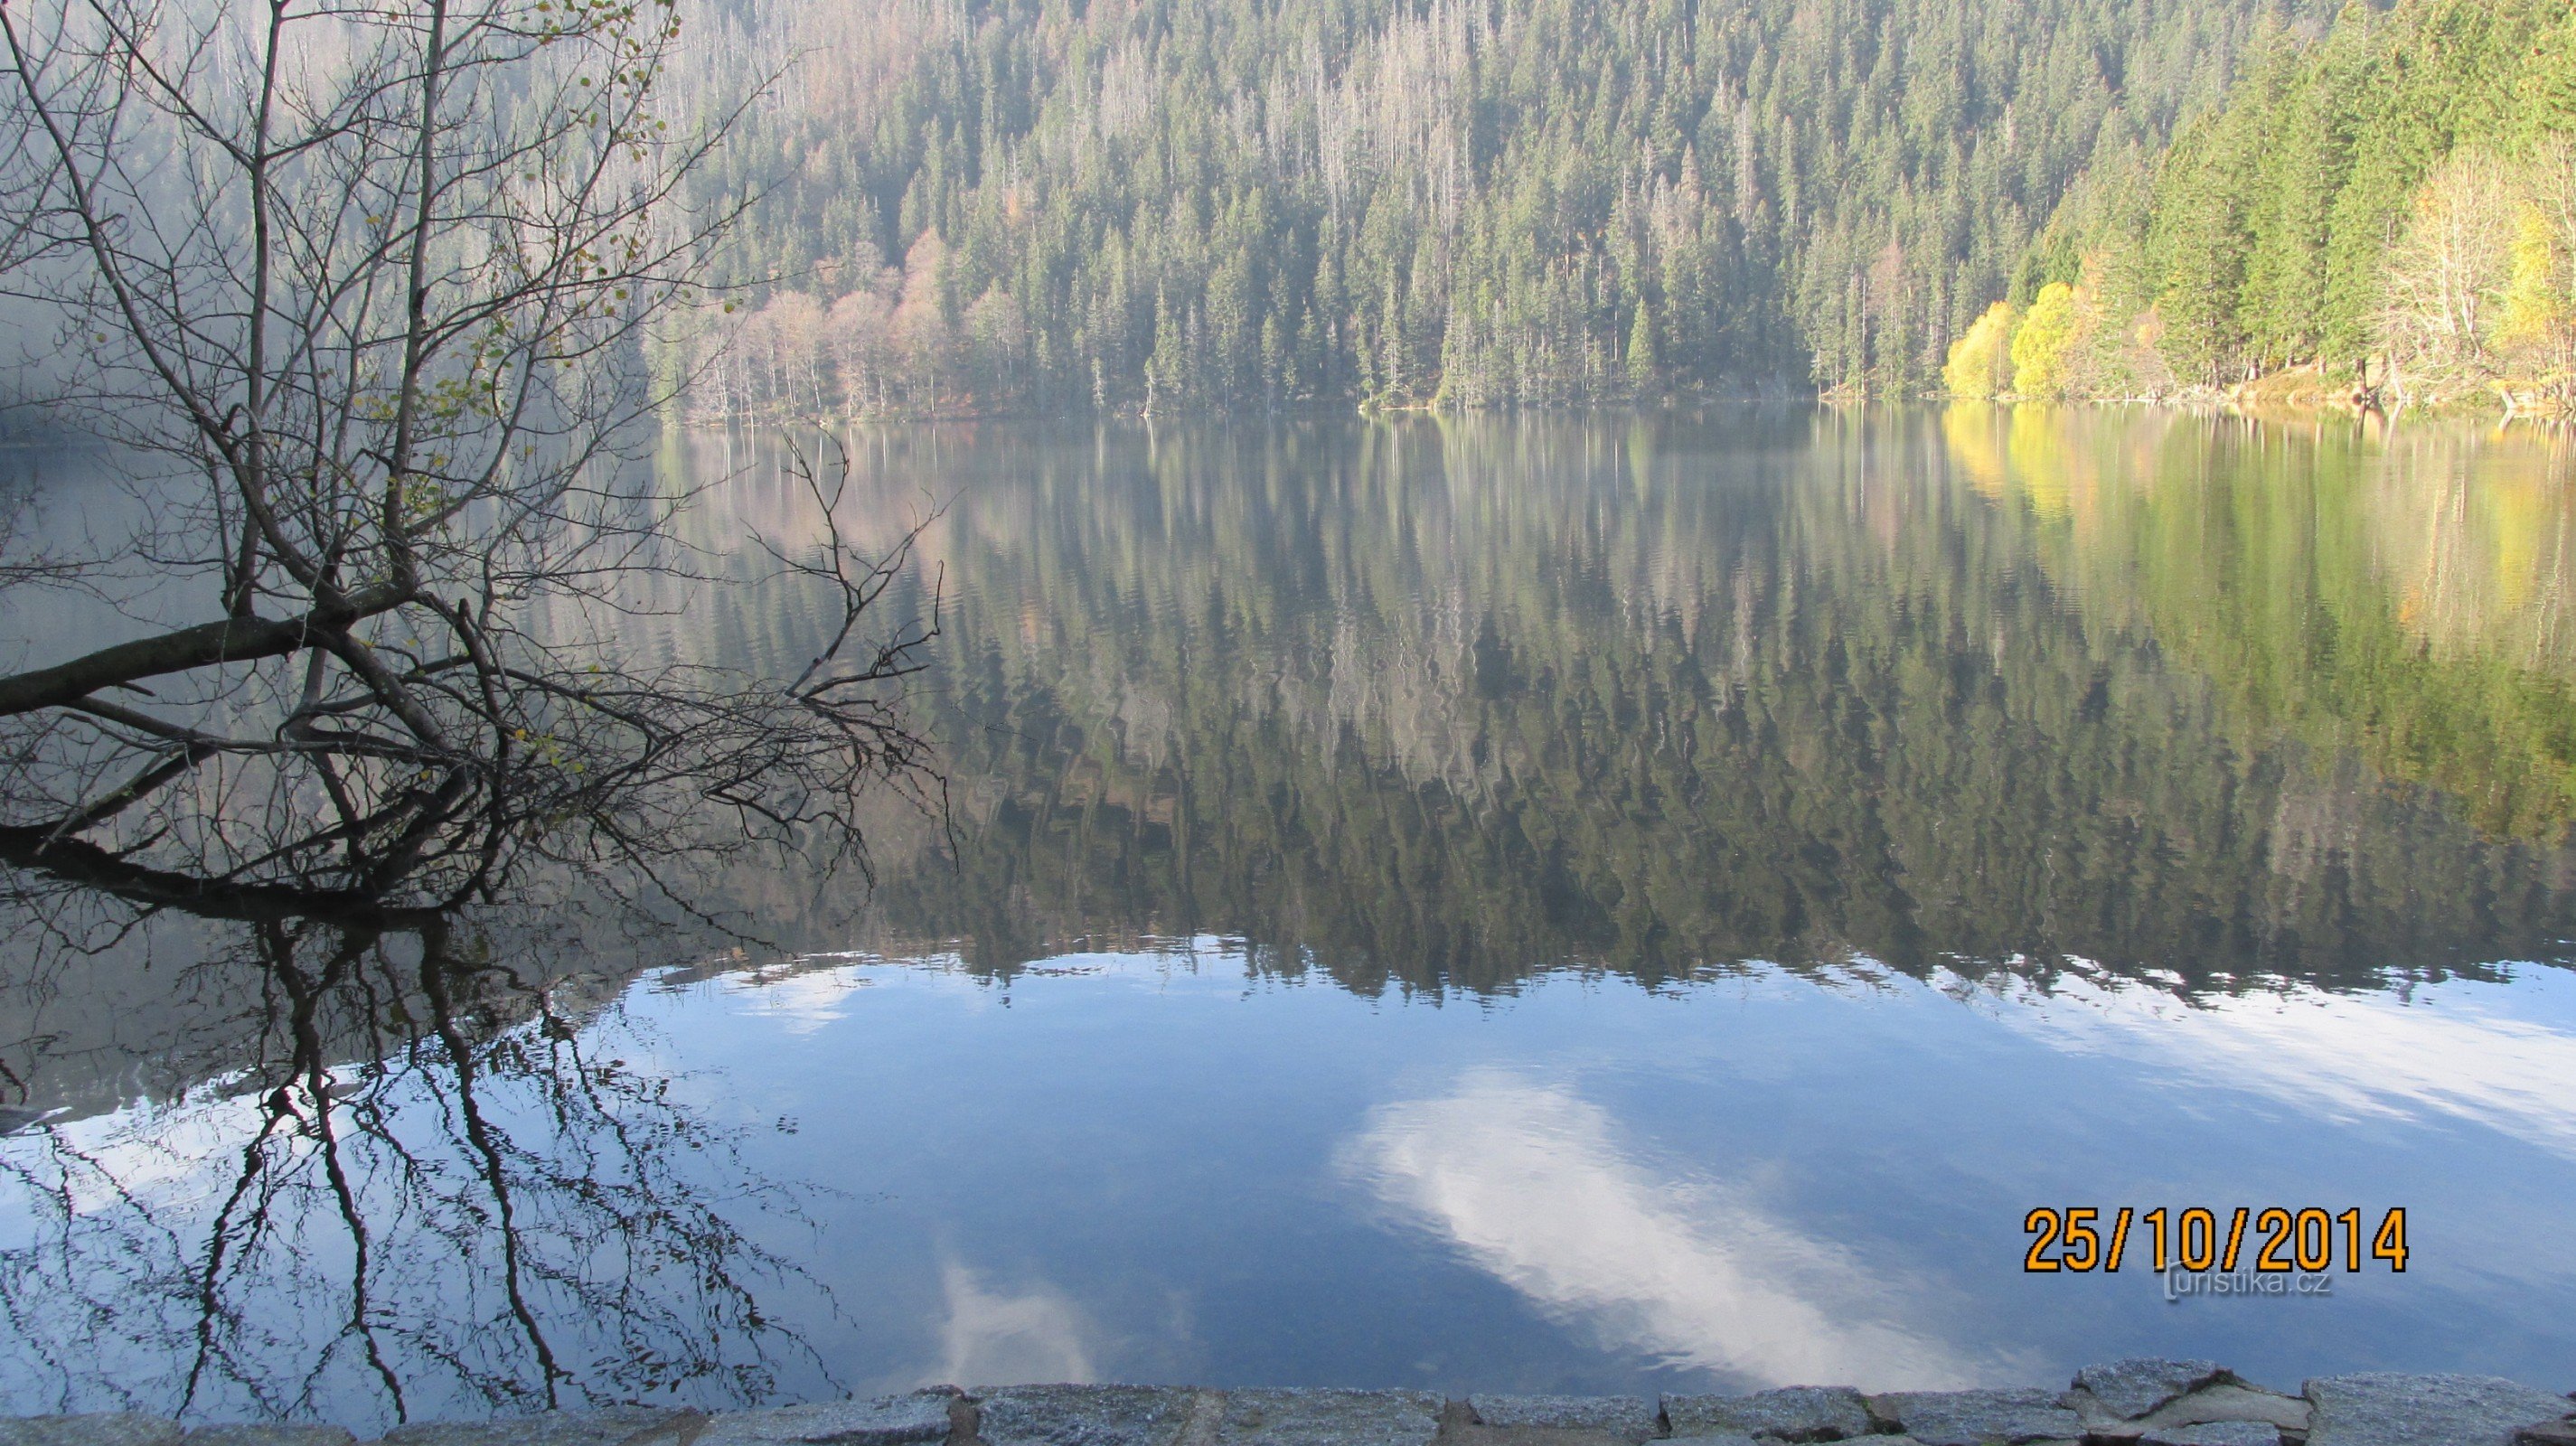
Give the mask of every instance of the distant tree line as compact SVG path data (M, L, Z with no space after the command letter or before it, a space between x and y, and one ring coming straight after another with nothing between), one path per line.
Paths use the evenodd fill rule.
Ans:
M2005 296L1956 334L1943 377L1953 395L2034 397L2152 396L2254 383L2391 402L2484 399L2563 408L2576 401L2576 70L2576 9L2565 0L2405 0L2387 13L2354 4L2313 44L2284 40L2252 67L2225 106L2187 125L2162 156L2081 178L2035 243Z
M686 84L714 108L762 73L789 77L751 111L704 183L708 204L751 202L744 242L719 263L736 286L660 345L701 418L1038 410L1169 411L1323 405L1513 405L1824 390L1915 392L1936 385L1946 345L2007 287L2070 183L2150 154L2185 116L2217 106L2240 58L2290 31L2322 36L2331 0L1757 0L805 0L712 0Z

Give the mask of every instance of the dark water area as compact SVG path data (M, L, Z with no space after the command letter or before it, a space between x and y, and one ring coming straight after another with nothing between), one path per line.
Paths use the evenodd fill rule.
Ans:
M1526 1390L2026 1384L2122 1353L2214 1356L2278 1387L2336 1369L2479 1369L2558 1387L2576 1341L2576 873L2576 445L2546 431L2079 410L1842 412L1801 408L1686 416L856 430L842 526L880 549L921 528L894 613L938 611L942 634L910 707L940 744L941 787L882 802L864 874L734 862L687 895L720 928L569 887L437 918L131 922L106 905L18 920L0 970L0 1406L389 1423L628 1399L767 1404L943 1381L1128 1380ZM2330 1295L2170 1301L2151 1269L2026 1275L2024 1215L2035 1206L2407 1210L2408 1268L2334 1269ZM683 530L751 577L759 549L808 528L775 436L673 433L658 465L710 490ZM796 671L828 623L804 596L750 582L654 597L621 646ZM77 598L12 602L13 664L126 625ZM108 508L60 465L35 480L56 513Z

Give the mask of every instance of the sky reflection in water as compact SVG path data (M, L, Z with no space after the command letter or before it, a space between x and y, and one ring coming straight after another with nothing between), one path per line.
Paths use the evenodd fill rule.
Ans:
M2576 1101L2519 1073L2576 1051L2576 987L2557 971L2364 999L2293 996L2197 1011L2135 987L2083 984L2047 998L2024 985L1858 972L1821 983L1772 973L1650 992L1624 982L1554 978L1501 1001L1377 1001L1250 976L1240 953L1205 941L1193 953L1069 956L1060 974L999 987L920 967L845 965L792 1016L744 989L719 1013L669 1006L668 1025L709 1031L691 1051L765 1106L813 1074L856 1075L843 1096L903 1095L901 1117L804 1111L799 1156L895 1165L882 1205L833 1213L826 1235L895 1227L874 1282L911 1273L940 1305L913 1343L870 1333L871 1350L916 1361L920 1378L1170 1377L1603 1390L1649 1382L1958 1384L2035 1379L2133 1349L2213 1354L2282 1380L2334 1365L2433 1360L2549 1374L2575 1341L2576 1255L2549 1225L2576 1187ZM2339 1279L2334 1300L2165 1303L2144 1269L2096 1280L2022 1276L2020 1217L2031 1203L2267 1203L2410 1205L2420 1252L2406 1276ZM2315 1076L2234 1066L2273 1055L2288 1013L2325 1021L2296 1059L2366 1060ZM954 1087L927 1101L902 1081L927 1075Z
M794 1258L810 1281L771 1281L774 1321L800 1348L770 1353L774 1394L1036 1379L1366 1382L1454 1389L1591 1389L1836 1380L1931 1386L2036 1379L2132 1350L2212 1354L2284 1383L2307 1371L2398 1362L2549 1373L2575 1347L2576 1256L2555 1224L2576 1187L2576 1102L2543 1067L2576 1053L2576 985L2556 969L2363 999L2294 995L2193 1010L2132 984L2079 984L2047 997L2018 980L1914 979L1862 967L1820 980L1771 972L1651 991L1625 981L1556 976L1499 999L1371 998L1259 974L1234 943L1208 939L1160 952L1065 956L1003 985L940 962L815 962L756 975L647 977L589 1032L640 1072L676 1078L674 1108L742 1132L734 1152L681 1165L688 1190L721 1201L747 1179L796 1187L799 1214L759 1216L752 1244ZM2145 1270L2092 1279L2022 1276L2020 1215L2032 1202L2253 1203L2409 1205L2418 1256L2406 1275L2339 1278L2331 1301L2163 1301ZM58 1151L96 1164L70 1186L72 1214L114 1233L141 1207L180 1229L208 1217L260 1116L254 1101L211 1091L192 1104L94 1117L0 1146L15 1171ZM330 1291L306 1303L274 1281L245 1304L275 1349L329 1338ZM606 1350L606 1331L564 1313L547 1322L563 1361ZM96 1403L83 1363L18 1358L16 1388L50 1377ZM0 1248L26 1251L45 1230L13 1193ZM431 1277L402 1308L467 1311ZM367 1384L348 1361L333 1404L364 1404ZM416 1416L472 1410L470 1396L410 1400ZM427 1114L446 1102L399 1091L379 1108ZM288 1237L330 1242L325 1222L273 1220ZM2316 1036L2285 1034L2284 1016L2315 1014ZM150 1381L139 1352L109 1363Z
M921 557L949 596L939 684L920 704L948 744L954 831L889 810L870 898L782 871L727 874L702 895L780 943L735 955L701 934L502 909L401 933L160 923L93 959L35 950L0 975L0 1052L18 1109L60 1112L0 1139L0 1406L324 1417L359 1426L634 1397L732 1405L919 1384L1081 1379L1614 1391L1848 1379L1874 1387L2036 1381L2120 1353L2208 1354L2271 1383L2374 1365L2502 1371L2553 1384L2576 1344L2576 977L2556 963L2576 934L2576 630L2564 626L2576 516L2563 448L2434 427L2398 436L2103 413L1774 414L1696 422L1534 421L1176 430L902 429L864 437L852 523L886 532L944 500ZM2152 1275L2024 1276L2022 1215L2034 1205L2408 1208L2410 1269L2337 1276L2332 1298L2165 1301ZM663 598L633 646L772 662L808 655L818 618L793 595ZM745 466L701 522L713 550L777 532L786 485L756 441L695 440L670 461L688 474Z

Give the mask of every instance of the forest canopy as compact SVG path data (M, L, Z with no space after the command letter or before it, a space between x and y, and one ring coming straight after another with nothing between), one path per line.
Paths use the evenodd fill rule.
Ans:
M2390 11L2348 5L2321 40L2279 44L2258 59L2224 106L2187 123L2165 153L2080 177L1980 326L1958 328L1945 376L1947 390L1964 397L2134 397L2231 386L2386 403L2477 400L2562 409L2576 399L2576 53L2576 9L2565 0L2404 0ZM2041 364L2006 370L1990 360L1998 345ZM2044 335L2029 334L2052 299L2063 319Z
M1361 404L1526 405L1845 390L1913 394L1937 388L1947 345L2014 284L2038 234L2079 178L2141 166L2183 122L2220 105L2244 58L2326 35L2334 0L1754 0L805 0L750 0L712 16L689 83L713 107L758 75L783 74L706 180L710 201L751 200L747 242L726 259L730 301L663 337L660 358L700 418L1100 409L1123 412Z

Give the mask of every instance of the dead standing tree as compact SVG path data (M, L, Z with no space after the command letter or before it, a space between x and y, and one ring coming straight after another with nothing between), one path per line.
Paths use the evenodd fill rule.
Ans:
M59 404L99 436L166 463L131 553L201 599L202 619L0 678L0 857L141 899L276 888L307 898L472 897L526 856L647 862L706 839L855 839L852 791L923 766L894 694L935 622L850 629L793 685L710 664L633 665L604 636L566 637L563 618L609 619L635 569L687 570L667 527L677 503L624 454L656 409L651 323L691 296L694 270L729 218L689 208L681 184L722 133L656 115L655 82L681 35L673 0L2 0L0 274L14 303L50 314L73 365ZM798 572L851 617L879 601L904 559L852 560L834 535Z

